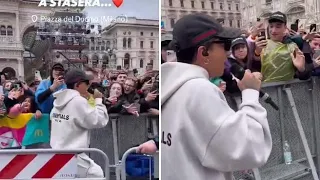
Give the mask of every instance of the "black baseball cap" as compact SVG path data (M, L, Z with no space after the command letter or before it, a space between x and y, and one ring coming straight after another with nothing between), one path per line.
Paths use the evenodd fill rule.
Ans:
M175 23L173 30L173 40L170 42L169 47L176 51L182 50L201 45L206 42L214 38L230 40L240 36L241 34L241 29L223 27L214 17L205 14L199 13L194 13L196 14L191 14L184 16Z
M60 63L55 63L52 67L52 69L59 69L64 70L64 66Z
M283 13L279 11L272 13L268 20L269 23L276 22L281 22L286 24L287 22L287 16Z
M93 79L93 78L87 75L86 74L85 72L80 69L72 69L68 71L65 75L64 79L66 84L70 84L79 82L84 81L89 81Z
M235 46L239 44L247 44L247 42L245 38L243 37L240 37L233 39L231 43L231 49Z

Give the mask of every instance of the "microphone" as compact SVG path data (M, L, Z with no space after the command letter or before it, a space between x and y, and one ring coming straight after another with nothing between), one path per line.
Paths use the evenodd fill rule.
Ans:
M245 71L245 69L238 65L234 64L233 64L230 69L230 71L234 76L240 80L244 77ZM279 108L276 104L272 99L269 94L266 93L260 90L259 93L259 97L266 103L270 105L276 110L277 110L278 112Z

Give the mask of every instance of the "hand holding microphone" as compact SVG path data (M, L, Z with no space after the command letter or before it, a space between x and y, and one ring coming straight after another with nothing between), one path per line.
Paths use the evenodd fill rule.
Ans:
M258 91L259 91L259 97L266 103L267 103L272 106L275 110L279 110L279 108L276 104L271 98L268 94L260 90L261 88L261 81L262 77L261 73L256 72L252 74L250 70L244 70L241 66L237 65L233 65L230 70L234 77L235 77L238 79L237 81L239 89L242 91L245 89L254 89Z
M237 82L239 89L242 91L246 89L253 89L259 91L261 87L261 80L258 75L260 74L261 76L261 73L251 73L251 71L250 70L246 70L244 74L242 79Z

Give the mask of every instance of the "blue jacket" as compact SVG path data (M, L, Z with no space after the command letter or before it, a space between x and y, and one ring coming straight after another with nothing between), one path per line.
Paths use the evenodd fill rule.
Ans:
M35 98L39 108L40 108L41 112L44 113L50 114L51 111L53 107L53 104L54 98L52 93L49 98L47 98L44 102L40 103L38 101L38 95L42 93L48 89L49 89L52 84L50 80L43 80L39 85L36 92L35 93ZM61 86L56 90L58 91L64 89L66 89L66 85L65 84Z

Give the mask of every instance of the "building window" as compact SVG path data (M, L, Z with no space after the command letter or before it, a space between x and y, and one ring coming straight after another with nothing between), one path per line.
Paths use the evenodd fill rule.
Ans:
M153 36L153 32L151 32L150 35Z
M218 19L217 21L222 25L224 25L224 19Z
M140 36L143 36L144 33L142 32L140 32Z
M175 21L174 19L170 19L170 24L172 29L174 27Z
M239 11L239 4L236 4L236 11Z
M211 9L214 9L214 2L210 2L211 4Z
M143 59L140 59L140 68L143 68L144 67L144 63Z
M12 26L7 26L7 35L9 36L13 36L13 30Z
M223 3L220 3L220 10L223 10Z
M272 3L272 0L266 0L266 4L268 4Z
M232 27L233 25L232 20L229 20L229 26Z
M153 44L154 45L152 40L151 42L150 40L150 48L153 49L154 48Z
M143 45L143 41L140 41L140 48L143 49L144 48Z
M95 47L93 46L91 46L91 50L95 50Z
M237 20L237 27L240 28L241 24L240 20Z
M126 42L127 42L125 37L124 39L123 37L123 48L126 48Z
M128 38L128 48L131 48L131 43L132 39L130 38Z
M98 46L96 46L96 51L100 50L100 47Z
M169 0L169 6L172 7L172 0Z
M124 57L124 61L123 64L125 69L128 69L130 65L130 54L128 53L126 53Z
M3 36L7 35L6 28L6 27L2 25L0 28L0 35L5 35Z
M101 50L104 51L105 50L105 46L101 46Z
M205 9L205 3L202 1L201 3L202 9Z
M195 2L193 1L191 1L191 7L194 8L195 6Z
M231 4L228 4L228 10L231 10Z
M184 7L184 0L180 0L180 3L181 7Z

